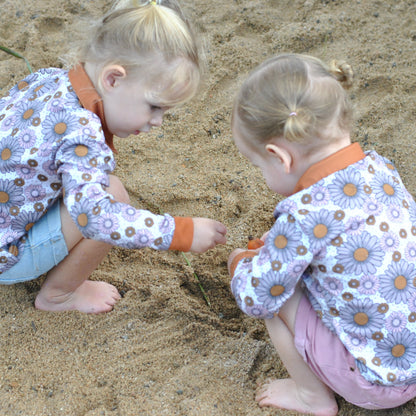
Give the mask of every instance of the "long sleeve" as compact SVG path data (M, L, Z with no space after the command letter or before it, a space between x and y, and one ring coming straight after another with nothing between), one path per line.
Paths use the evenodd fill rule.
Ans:
M252 252L242 252L235 260L231 266L234 271L231 284L231 288L239 306L245 313L251 316L264 319L273 317L293 294L298 281L302 278L303 273L312 260L313 255L308 249L308 242L299 225L290 215L280 215L269 233L264 245L260 250L258 255L253 256Z
M57 173L61 176L64 193L64 202L71 216L81 231L84 237L101 241L127 248L138 248L149 247L159 250L166 250L170 248L175 232L182 237L174 244L174 248L178 247L183 250L189 249L193 231L189 221L185 219L175 219L168 214L160 215L154 214L147 210L137 209L130 205L118 202L106 190L109 184L108 174L113 170L114 162L111 150L102 142L87 136L77 134L75 137L67 138L60 146L56 154Z

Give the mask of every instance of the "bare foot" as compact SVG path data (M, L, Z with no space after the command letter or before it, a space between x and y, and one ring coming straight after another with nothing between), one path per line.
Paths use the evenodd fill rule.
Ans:
M106 282L86 280L73 292L67 293L57 292L53 293L47 288L42 287L35 300L35 308L46 311L58 311L77 310L81 312L94 314L112 311L115 304L121 297L116 288L112 285Z
M295 383L292 379L280 379L278 380L271 380L262 386L257 393L256 399L260 407L268 406L278 408L295 411L306 414L311 414L317 416L335 416L338 412L338 407L336 401L332 392L328 390L327 394L319 397L311 394L306 397L298 389Z

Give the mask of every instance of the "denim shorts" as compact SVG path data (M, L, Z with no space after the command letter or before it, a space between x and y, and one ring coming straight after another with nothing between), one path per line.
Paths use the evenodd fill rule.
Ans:
M56 265L62 261L68 254L68 250L62 233L60 211L60 200L47 211L47 213L29 230L21 259L12 267L0 275L0 284L13 284L33 280L52 269Z
M368 409L383 409L397 407L416 397L416 384L397 386L385 386L373 384L364 379L357 367L355 360L336 335L329 330L315 312L305 294L301 300L297 311L295 327L295 346L305 361L320 380L335 392L354 405Z

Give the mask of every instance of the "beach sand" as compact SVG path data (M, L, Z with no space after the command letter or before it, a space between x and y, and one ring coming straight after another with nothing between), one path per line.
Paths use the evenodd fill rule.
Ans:
M261 236L273 223L272 211L280 198L268 190L259 172L238 153L231 139L230 115L233 99L242 81L251 69L268 57L281 52L309 53L324 60L341 59L351 64L357 76L350 93L355 107L354 141L359 141L365 150L373 148L395 162L410 192L416 196L415 164L416 86L416 5L415 1L277 0L183 0L182 4L200 33L205 47L208 69L205 85L195 101L166 114L164 125L150 134L114 140L118 151L116 173L124 182L136 207L183 216L206 216L223 222L228 227L228 243L201 255L145 250L133 251L115 248L92 277L115 284L123 296L111 313L90 316L76 312L48 313L35 310L33 304L42 279L12 286L0 286L0 416L101 416L169 415L204 416L242 416L295 415L281 410L260 409L253 400L256 387L268 378L288 376L269 341L263 322L247 317L238 309L230 291L226 262L231 249L246 245L249 236ZM110 5L110 0L0 0L0 44L23 54L34 68L63 65L59 59L79 36L75 25L101 15ZM0 95L29 73L24 62L0 51ZM416 400L400 408L386 411L369 411L357 408L338 398L341 416L415 415ZM204 298L199 282L205 291L208 301Z

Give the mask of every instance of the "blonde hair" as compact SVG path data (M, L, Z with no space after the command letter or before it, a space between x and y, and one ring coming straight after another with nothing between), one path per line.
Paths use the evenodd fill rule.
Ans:
M328 66L318 59L307 55L291 54L285 54L268 59L257 67L249 76L243 84L235 100L233 115L233 123L238 122L237 128L244 138L255 144L267 143L271 138L284 138L289 141L314 146L312 138L318 138L322 141L337 140L342 132L349 132L352 119L352 108L345 89L349 88L352 84L353 73L351 67L344 62L338 62L334 61Z
M98 71L108 65L117 64L126 68L128 75L145 75L150 81L167 79L171 81L167 89L162 90L163 97L159 97L164 105L171 106L186 101L194 96L200 84L203 67L197 40L190 23L183 13L175 0L163 0L143 2L132 0L118 0L107 15L93 28L87 42L78 52L76 60L83 63L88 62L94 63Z

